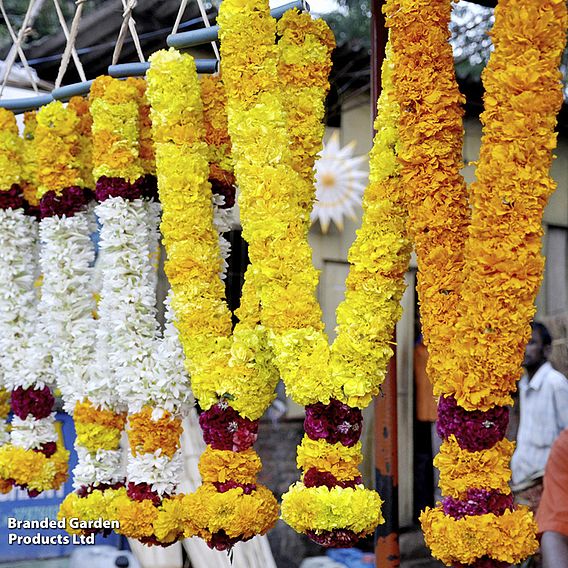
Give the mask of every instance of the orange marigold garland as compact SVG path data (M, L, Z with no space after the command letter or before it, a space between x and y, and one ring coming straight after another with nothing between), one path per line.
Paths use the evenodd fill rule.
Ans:
M508 419L507 405L526 339L519 328L528 325L541 269L531 261L539 255L540 217L551 184L548 175L556 112L562 100L557 68L565 40L566 6L553 0L546 3L522 2L524 10L519 10L519 3L503 1L497 9L494 34L495 50L484 76L486 95L485 128L476 183L472 186L472 216L467 243L455 252L465 277L454 279L455 287L447 289L427 282L422 289L422 313L435 316L440 292L455 294L448 317L445 313L441 322L454 321L455 334L439 337L430 330L428 349L445 357L431 363L435 392L440 395L438 429L445 440L435 462L441 471L440 484L444 497L436 509L428 509L420 516L427 543L435 556L452 566L506 566L518 562L536 549L534 520L524 507L515 508L508 483L510 478L508 463L514 446L504 438ZM426 225L417 224L417 261L444 280L438 271L445 256L430 253L441 246L454 246L451 233L431 240L432 222L448 216L437 212L447 199L440 199L440 188L451 187L459 167L458 114L454 126L443 121L451 115L444 102L451 84L437 79L454 73L448 41L449 2L408 2L387 3L387 22L391 26L395 57L397 99L403 108L400 130L403 147L403 174L410 189L426 192L419 201L435 210L424 217ZM541 187L540 207L532 209L534 223L514 222L526 199L534 203L534 187ZM509 69L524 71L532 67L538 80L518 83L508 76ZM519 258L523 275L527 266L533 266L535 276L521 283L510 270ZM531 142L518 148L507 136ZM530 112L540 100L547 111ZM444 60L440 52L446 52L445 71L435 67ZM431 50L424 51L424 38L430 37ZM438 161L438 156L453 156L452 162ZM518 176L527 167L535 176ZM503 286L508 282L514 287L503 293ZM517 237L511 231L524 231L525 226L531 227ZM513 341L516 347L514 357L509 346ZM528 57L525 45L534 46ZM500 310L499 306L505 300L507 307ZM435 84L428 79L436 73ZM509 371L500 374L501 365Z
M558 68L566 40L567 13L565 3L560 0L503 0L497 7L492 35L495 49L483 74L485 110L482 114L483 132L481 151L471 195L472 217L469 237L465 247L466 279L462 289L463 300L453 354L457 370L445 378L439 407L442 414L454 406L453 420L440 420L441 433L448 438L444 445L458 442L467 450L502 456L508 481L511 472L507 466L512 449L503 447L507 418L507 409L519 372L525 345L530 335L529 323L535 312L534 301L542 276L544 263L541 256L542 216L545 204L555 185L549 174L556 137L556 115L562 103L562 87ZM427 509L421 517L427 542L435 555L446 563L479 565L487 556L496 567L516 564L537 549L536 526L532 514L524 507L513 508L509 487L494 488L495 467L488 466L471 482L472 487L453 498L449 495L435 510ZM460 472L458 467L440 462L441 482L446 484ZM484 423L486 432L471 440L471 424L479 430ZM447 533L451 534L452 548L447 546Z

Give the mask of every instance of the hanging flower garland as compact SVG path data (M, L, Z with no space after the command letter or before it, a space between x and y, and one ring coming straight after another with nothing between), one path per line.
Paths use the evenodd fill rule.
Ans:
M33 219L24 216L18 189L22 175L21 144L14 115L5 109L0 109L0 246L3 252L0 268L3 284L0 294L0 347L2 351L0 366L2 377L2 388L0 392L0 417L2 421L0 431L0 448L10 442L10 435L7 420L10 409L11 385L17 372L24 346L23 337L25 330L17 318L31 309L33 278L17 279L17 274L29 274L29 270L33 263L33 251L31 259L25 257L35 246L35 229ZM7 479L1 479L0 484L0 493L7 493L14 485Z
M306 406L305 437L298 453L298 464L304 471L302 482L293 486L283 501L283 518L298 530L306 531L315 541L327 546L350 546L360 537L369 533L382 518L380 514L380 500L374 493L363 491L357 466L362 459L360 438L362 427L361 408L367 405L383 379L392 351L390 344L395 323L400 316L400 300L405 289L404 276L408 266L410 246L405 236L406 211L398 177L398 167L396 163L398 106L392 95L392 65L388 46L387 57L383 67L383 90L379 101L375 127L377 131L371 154L370 169L370 184L365 193L363 204L363 222L348 257L351 265L346 285L346 298L337 309L338 335L332 346L329 372L334 385L342 393L341 398L331 398L328 405L320 402ZM303 502L315 500L319 503L312 514L311 526L302 519Z
M477 180L472 186L472 222L465 252L467 278L462 289L463 302L457 328L458 340L452 357L458 362L457 372L447 378L439 405L439 430L445 439L438 461L444 498L436 509L427 509L421 517L426 540L434 555L449 565L506 566L518 563L537 549L538 544L534 536L537 528L532 515L525 507L514 507L508 483L511 474L508 465L513 450L511 441L503 440L508 418L507 408L530 332L528 324L534 314L534 301L542 276L543 260L540 254L543 208L555 185L549 174L555 139L556 115L562 103L562 90L558 68L566 40L565 31L568 20L565 3L556 0L516 2L504 0L496 10L493 37L495 48L483 77L486 92L482 146L476 174ZM471 424L480 435L474 437L467 433ZM468 471L468 475L458 481L459 473Z
M33 139L35 113L27 113L25 118L26 130L24 134L24 145L17 139L18 131L13 114L3 108L0 112L0 171L2 175L0 189L0 197L4 196L5 188L13 188L15 184L19 185L26 201L30 194L35 195L35 187L31 182L35 174L32 160L30 158L35 152L29 150L32 145L25 142ZM10 410L11 389L7 386L6 379L10 372L14 372L17 364L12 352L14 348L22 350L21 339L14 332L14 315L16 311L12 309L10 285L5 287L6 297L0 299L0 311L1 317L0 324L1 334L4 340L0 339L3 355L0 361L0 367L3 378L0 393L0 418L1 422L0 437L0 447L10 442L9 426L7 421ZM11 282L14 277L10 263L16 260L9 251L15 252L15 245L21 234L10 234L10 229L7 223L4 231L0 232L2 250L6 251L5 262L1 267L4 282ZM12 483L3 481L0 485L0 492L4 493L12 489ZM35 236L31 241L22 239L21 247L30 246L35 249ZM11 199L5 205L15 207L18 203L10 204ZM36 228L34 224L29 226L35 234ZM34 264L32 251L30 265ZM30 219L22 220L24 224L28 223ZM22 156L18 155L18 149L22 151Z
M2 225L8 230L11 221L15 221L10 238L19 240L23 247L17 255L21 255L19 263L16 256L8 260L8 281L17 279L19 291L14 310L10 315L14 325L8 339L8 349L17 352L17 360L3 359L11 367L5 377L12 391L11 398L14 416L11 427L11 443L0 448L0 477L5 481L26 489L30 496L35 496L47 489L57 489L66 480L68 453L58 440L53 409L54 399L49 386L53 379L48 370L42 313L44 306L41 302L36 311L34 283L36 275L35 248L37 229L33 220L25 220L25 230L13 215L18 215L21 209L29 210L19 183L13 183L4 202L9 216ZM6 172L13 176L22 163L22 147L14 120L6 132L7 152L2 154L12 162ZM20 182L20 171L14 181Z
M224 301L224 291L220 273L221 261L218 233L215 229L209 175L209 150L204 142L205 134L202 106L195 65L191 57L172 50L152 55L148 77L160 194L163 207L162 231L168 257L165 270L173 290L172 301L194 393L204 411L200 419L208 449L199 463L204 482L195 494L184 496L183 505L187 515L186 535L199 535L216 549L227 549L240 540L247 540L258 534L264 534L277 520L277 504L268 489L256 483L256 474L261 465L251 447L257 436L258 420L272 399L275 384L273 368L258 350L255 322L247 321L248 301L243 299L241 319L231 339L231 315ZM245 476L235 475L243 463L250 463Z
M271 346L288 391L297 402L308 406L306 414L306 437L299 452L298 464L306 469L302 482L293 486L283 499L282 517L295 528L327 546L349 546L360 537L370 533L381 520L379 495L364 488L357 470L361 417L358 405L364 406L378 390L381 378L369 379L365 384L367 391L357 390L337 371L339 364L329 365L330 352L321 321L321 314L315 298L317 275L311 264L311 252L306 241L306 208L313 181L299 177L291 166L295 161L288 152L287 134L279 91L274 91L276 64L273 42L274 24L269 18L268 7L255 5L254 16L229 0L223 3L219 17L225 80L229 94L229 124L236 162L236 174L242 192L241 209L243 228L253 263L262 276L258 283L262 305L262 320L271 331ZM255 39L254 54L247 53L247 65L242 61L243 45L249 45L253 34ZM386 335L389 342L394 321L378 322L389 329ZM326 87L321 84L320 91L322 98ZM371 294L374 303L379 299ZM340 440L334 439L340 431Z
M151 330L132 344L129 332L139 324L138 307L149 317L154 314L153 293L139 299L139 291L126 274L139 273L143 281L150 283L148 232L139 228L146 227L147 211L141 197L149 182L144 177L138 154L139 110L139 92L135 80L118 81L107 77L98 77L91 87L90 106L93 122L92 159L96 198L100 202L94 210L102 225L99 246L104 259L100 299L97 309L96 350L92 357L83 399L76 403L74 414L77 433L76 448L79 461L73 473L76 492L68 495L62 504L59 516L92 520L100 517L117 520L110 509L113 499L124 492L125 471L123 467L120 441L126 422L126 408L116 389L118 381L132 381L132 373L139 372L138 379L145 372L146 353L151 349L156 323L149 324ZM124 302L124 285L132 298L132 302ZM135 314L130 313L129 306L133 307ZM145 347L138 344L145 340Z

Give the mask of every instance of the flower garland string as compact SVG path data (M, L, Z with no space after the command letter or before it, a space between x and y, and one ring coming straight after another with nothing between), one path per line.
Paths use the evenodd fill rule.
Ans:
M185 496L183 502L187 515L186 535L195 534L205 539L211 547L221 550L229 548L239 540L247 540L258 534L264 534L277 520L277 504L269 490L255 482L261 461L251 447L257 436L258 420L273 398L276 373L259 347L259 336L255 327L257 319L246 319L255 312L256 293L243 297L237 325L231 338L231 316L224 299L223 285L220 276L222 263L218 234L215 227L209 178L212 170L211 151L205 143L205 125L215 125L211 115L205 121L194 59L171 50L153 54L148 76L160 196L163 207L162 231L168 257L165 270L173 290L172 301L194 393L203 411L200 421L208 448L199 462L204 484L193 494ZM214 83L205 81L207 108L212 108L210 94Z
M11 178L11 188L2 194L2 213L6 216L2 223L3 230L11 231L9 238L20 244L12 247L6 246L6 275L7 288L14 294L12 311L9 315L12 329L6 329L7 335L3 361L6 384L10 387L13 416L11 428L10 443L0 448L0 474L3 489L12 484L27 489L30 496L35 496L47 489L57 489L66 480L68 453L58 440L53 410L54 400L50 387L53 378L48 371L45 343L44 323L45 303L41 299L38 308L34 284L36 277L36 255L37 223L31 218L24 218L25 211L33 212L25 200L20 184L22 171L23 149L14 118L3 115L8 121L3 130L2 157L11 163L2 164L5 175Z
M182 418L187 414L192 401L189 379L184 368L183 352L173 320L173 313L168 303L166 311L166 325L163 337L157 336L155 311L137 308L137 313L126 314L124 319L137 320L137 328L130 330L133 342L153 338L151 343L142 347L144 369L123 380L118 390L122 397L128 404L128 434L130 450L127 467L127 488L112 503L112 510L121 523L120 533L145 543L166 546L183 537L185 527L182 521L183 509L181 502L183 495L176 492L183 475L183 461L180 443ZM156 253L159 241L158 227L160 214L160 205L146 193L147 199L142 201L147 217L147 247L150 258L140 253L138 261L146 265L136 271L142 277L126 285L141 298L153 299L157 277L152 258ZM136 85L139 91L139 154L142 169L147 179L155 174L155 158L151 134L150 108L146 100L146 83L139 80ZM141 232L136 222L131 230ZM143 252L142 240L138 249ZM151 181L155 190L155 177ZM128 241L133 242L132 234Z
M85 387L83 399L76 402L74 414L77 433L76 448L79 462L73 472L75 492L67 496L60 509L59 517L73 517L91 521L97 518L118 519L111 506L114 500L126 492L124 486L125 476L120 445L121 436L126 424L126 406L116 390L118 380L133 382L135 372L137 380L146 372L147 354L153 347L155 322L148 323L147 333L138 337L131 330L139 331L140 319L137 308L150 320L155 308L152 293L140 296L141 290L135 286L141 280L150 286L148 214L147 205L140 199L145 192L152 193L152 180L144 177L139 155L140 92L136 80L117 81L107 77L98 77L91 86L90 107L92 119L92 152L93 176L96 181L95 192L98 202L95 212L102 225L99 245L102 258L102 285L97 309L96 348L89 366L89 380ZM135 283L127 274L140 274ZM128 302L124 301L124 290L129 290Z
M320 402L306 406L305 436L298 453L298 464L304 471L301 482L295 484L283 498L282 514L284 519L295 529L306 533L315 541L325 546L350 546L384 520L380 515L380 499L373 493L362 490L362 480L357 468L362 459L360 438L362 427L362 415L360 409L370 402L370 394L382 382L392 351L390 344L395 322L401 316L400 301L405 288L404 277L409 262L410 244L405 235L406 209L398 178L398 167L396 162L398 106L392 95L390 45L382 72L383 91L377 105L376 134L370 158L370 183L364 195L362 225L349 252L350 271L346 284L346 297L337 309L338 333L331 349L329 372L334 385L341 385L342 392L366 398L354 403L343 399L331 398L328 405ZM315 510L307 517L303 512L306 502L311 503Z
M349 391L351 384L338 371L340 364L330 365L330 352L321 321L321 313L315 297L317 274L311 263L311 252L307 243L306 207L310 200L312 181L302 177L293 168L294 159L288 149L288 134L280 93L273 88L276 83L276 54L273 47L274 22L270 18L267 5L258 2L244 9L240 2L228 0L221 7L219 18L225 80L229 94L229 124L236 162L236 174L242 193L240 203L243 228L253 263L262 277L258 282L263 321L270 330L270 344L288 391L297 402L308 406L305 425L307 434L298 453L298 464L305 470L303 481L293 486L283 499L282 517L295 528L327 546L349 546L360 537L370 533L381 520L379 495L362 487L357 465L360 461L360 410L355 407L366 405L377 391L381 379L368 377L363 389ZM290 34L291 38L300 37L307 49L307 70L317 59L305 34ZM247 61L242 60L243 46L250 44L254 35L255 53L247 53ZM393 321L382 321L391 330L386 334L389 342ZM321 30L315 29L312 38L322 38ZM319 84L321 97L325 96L325 85ZM299 68L295 71L300 77L307 72ZM292 15L284 27L294 25ZM320 48L320 56L329 52Z
M482 147L472 191L472 222L465 250L466 278L462 290L462 302L453 357L457 362L457 372L446 377L439 405L439 432L445 439L437 459L444 498L438 508L426 510L421 517L425 538L434 555L450 566L507 566L518 563L537 549L536 528L532 514L524 507L515 507L508 483L510 476L509 463L514 444L504 439L508 418L507 408L530 332L529 323L535 312L534 301L542 276L544 262L541 256L542 216L545 204L555 185L549 174L556 137L556 115L562 103L559 63L566 41L565 31L568 20L565 3L556 0L516 2L505 0L496 8L493 36L495 48L483 76L485 90Z
M99 308L100 327L99 336L108 341L109 337L119 345L105 343L104 357L108 359L113 376L119 378L115 400L128 402L128 435L131 449L127 469L128 486L123 487L121 481L119 440L125 417L101 408L95 412L90 401L77 407L83 418L97 419L88 451L97 442L108 442L109 446L99 447L118 458L110 463L115 477L71 495L61 509L61 517L79 513L84 520L92 520L98 516L120 521L120 533L148 544L169 545L184 534L179 522L180 498L175 492L183 467L179 442L182 416L192 398L183 367L183 356L169 308L166 314L166 326L163 338L158 338L155 304L156 267L153 261L157 255L159 206L153 199L156 191L153 148L150 134L149 108L145 100L145 82L132 79L126 84L100 77L94 87L94 130L102 136L107 125L104 118L114 114L116 143L130 146L133 157L138 161L142 176L133 181L122 177L124 170L116 166L113 176L99 178L99 194L105 201L97 206L97 213L102 224L100 244L103 256L103 286ZM112 160L103 146L98 159ZM130 351L129 356L119 353L126 344ZM100 393L92 391L91 399L96 400ZM119 301L123 295L130 299L127 303ZM136 141L127 138L137 136Z
M309 13L293 9L287 11L277 23L278 47L278 78L282 95L282 102L286 117L287 128L291 142L290 152L292 166L307 182L302 187L307 193L299 197L303 212L309 216L315 197L315 173L314 166L318 152L322 149L322 141L324 132L325 98L329 89L328 78L332 67L331 53L335 47L335 37L323 19L313 19Z
M33 284L33 276L26 279L17 278L18 274L29 274L29 269L34 263L29 257L33 257L37 229L33 220L23 214L23 203L19 197L19 189L22 179L21 142L18 136L18 130L14 115L5 109L0 109L0 246L3 252L0 269L3 285L0 291L0 346L2 353L0 360L0 367L2 375L2 388L0 392L0 415L2 419L0 434L0 448L9 443L10 437L7 420L10 409L11 384L22 360L25 319L23 317L31 308ZM8 493L13 487L12 482L8 478L0 480L0 493Z

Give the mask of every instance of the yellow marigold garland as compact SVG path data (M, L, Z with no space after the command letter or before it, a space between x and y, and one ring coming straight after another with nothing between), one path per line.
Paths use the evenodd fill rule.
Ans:
M455 338L461 287L464 277L464 248L468 223L467 188L459 170L463 165L461 149L463 134L462 118L464 97L460 93L455 79L452 50L448 42L451 2L447 0L390 0L386 5L387 24L391 29L391 40L393 44L395 97L401 109L399 125L400 147L399 155L401 183L406 193L408 208L408 230L414 242L418 265L418 291L422 332L429 353L428 374L437 395L441 394L440 377L451 376L453 360L447 357ZM417 58L417 48L423 56Z
M541 254L542 216L547 200L557 186L549 173L553 157L552 150L556 145L556 115L562 103L559 63L565 44L566 15L565 4L559 0L526 0L517 3L507 0L500 3L492 35L495 50L483 76L485 91L485 110L481 117L483 128L482 145L474 182L471 188L472 222L466 248L467 278L463 294L463 313L457 328L458 346L455 357L461 362L458 372L447 377L445 392L454 393L459 404L468 410L474 408L486 410L496 405L504 406L512 403L511 394L519 377L524 348L530 337L530 323L535 313L534 301L542 279L544 260Z
M141 412L130 414L128 418L129 426L129 441L132 454L149 453L153 453L159 450L165 455L171 458L180 447L180 438L183 430L180 418L172 416L166 411L158 420L152 419L152 407L145 406Z
M85 187L94 188L95 182L93 175L93 163L92 159L93 147L93 139L91 135L93 121L90 112L90 106L89 99L77 96L70 99L68 105L76 114L79 120L78 127L80 149L79 162L82 169L82 176Z
M5 191L11 188L13 184L19 184L21 177L21 163L22 141L18 133L18 129L14 114L4 108L0 108L0 191Z
M329 362L330 352L323 329L319 307L315 298L317 274L311 263L311 252L306 240L306 210L312 195L311 181L298 175L292 165L311 159L298 144L291 153L280 91L276 88L276 55L273 48L274 24L268 17L268 7L261 2L243 2L226 0L222 5L219 18L224 77L229 97L229 126L236 163L235 169L241 193L240 204L244 238L249 242L249 253L256 270L256 281L262 305L261 319L270 331L270 344L289 394L300 404L310 405L306 425L316 421L326 426L328 438L339 437L342 444L348 446L360 427L360 411L347 405L366 405L371 399L373 388L377 393L381 378L376 379L377 368L368 375L367 392L354 388L348 393L349 385L339 370L351 363L338 357L332 374ZM283 497L283 518L298 530L306 532L317 541L328 546L351 542L374 528L382 519L380 512L380 497L358 485L360 477L350 478L351 487L343 488L340 481L324 468L310 467L304 474L302 482ZM307 524L297 523L298 510L306 502L321 510L321 505L336 503L339 493L346 512L338 524L327 524L317 519ZM309 60L316 53L330 55L325 41L315 50L317 33L309 40L302 26L309 23L303 17L294 33L304 40ZM352 526L349 516L359 516L362 502L373 503L374 509L364 527ZM301 51L294 46L282 44L283 72L287 72L286 59L296 64ZM408 255L408 243L399 232L389 253ZM346 416L346 431L338 435L332 419L333 412ZM387 343L391 340L394 321L377 320L372 321L372 326L386 327ZM391 292L377 286L368 297L375 303ZM384 189L377 183L369 192L369 209L375 211L373 193ZM255 50L243 60L244 47L254 35ZM387 278L402 277L391 268L400 264L389 258ZM306 68L299 65L289 77L306 78ZM297 139L312 140L313 133L303 131L298 124ZM294 29L294 14L283 24L283 29ZM333 444L321 442L322 453L329 457L334 454L326 447ZM394 223L388 229L404 231L404 225ZM355 475L355 471L349 468L349 474L334 470L341 477ZM382 182L395 173L389 172L377 177ZM370 282L378 268L372 266L368 276ZM370 224L365 226L365 237L374 231ZM318 63L325 70L326 62L318 59ZM363 356L356 363L362 364ZM366 309L373 312L368 303Z
M37 117L37 125L35 133L38 169L38 195L40 199L49 191L60 193L63 189L73 186L85 186L84 172L81 160L82 153L81 148L80 121L77 113L67 108L59 101L53 101L39 111Z
M24 197L28 203L35 207L39 206L39 198L37 194L37 162L35 138L35 134L37 127L37 111L31 111L24 114L23 158L22 167L22 176L20 184L23 192Z
M4 480L13 479L15 485L21 486L36 494L51 489L57 489L66 481L69 453L62 444L58 443L56 452L49 457L40 452L36 452L11 444L0 447L0 477Z
M440 485L443 495L461 499L465 499L468 488L477 487L494 490L506 495L510 493L509 485L511 474L509 463L514 450L514 443L506 439L502 440L489 449L473 452L460 448L455 436L451 436L441 444L440 452L434 459L434 464L440 471Z
M96 180L102 176L123 178L128 181L134 182L144 174L139 156L139 126L138 122L124 120L126 116L139 115L138 99L139 95L139 80L129 78L124 81L118 81L106 76L96 78L91 87L91 113L93 120L93 175Z
M204 141L207 123L209 131L223 128L219 110L208 98L207 108L215 108L215 114L204 122L202 102L194 62L189 56L171 50L154 54L148 76L160 196L163 206L162 231L168 257L165 268L173 291L172 301L194 393L205 412L201 419L220 419L220 424L212 426L212 430L228 426L234 412L234 434L239 437L233 445L231 430L224 430L228 439L222 443L208 435L209 429L203 423L206 442L212 445L201 459L205 483L194 494L185 496L181 505L191 512L185 533L202 535L212 547L223 549L259 533L264 534L277 520L277 506L274 498L266 488L255 483L256 473L242 479L241 467L257 469L260 464L255 453L246 451L256 438L255 420L260 417L273 397L275 372L261 348L262 339L255 328L256 322L245 317L231 335L231 317L225 302L223 285L219 276L221 259L217 233L214 229L211 188L208 180L211 155ZM230 516L217 516L217 509L201 505L210 501L222 507L223 511L236 507ZM204 81L210 98L212 89L221 89L210 81ZM249 300L243 300L243 314L252 313L246 306ZM232 515L243 515L236 524ZM245 438L240 438L239 428L244 430ZM250 295L250 301L254 303L257 297Z
M282 92L282 102L286 113L287 127L291 141L291 151L292 167L310 183L305 185L306 195L300 197L307 223L315 195L315 177L314 164L318 153L321 149L324 130L325 97L329 89L328 77L331 70L331 53L335 47L335 37L324 20L314 18L307 12L301 13L294 9L286 12L277 25L279 57L278 64L278 76Z
M538 546L533 536L537 529L536 523L526 507L522 506L513 511L507 511L499 516L492 514L469 516L456 520L445 515L441 509L427 510L420 517L424 533L433 555L448 566L459 565L474 565L477 560L487 555L489 550L492 559L510 565L517 564L519 560L536 552Z
M226 95L221 76L217 75L203 75L200 80L202 97L205 134L205 141L208 146L210 169L209 179L213 187L217 184L227 189L232 188L234 182L233 163L231 151L231 141L227 130Z

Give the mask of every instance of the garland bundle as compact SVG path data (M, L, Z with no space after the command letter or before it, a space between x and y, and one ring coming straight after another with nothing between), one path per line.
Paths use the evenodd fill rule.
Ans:
M436 509L428 509L420 516L427 544L444 563L455 566L510 566L536 550L535 524L526 507L515 508L508 483L513 444L505 439L510 399L529 332L528 323L534 312L533 302L542 272L540 245L542 209L553 186L548 174L554 142L555 115L562 101L558 67L565 40L566 8L563 2L502 1L496 11L494 35L495 50L484 76L486 109L482 117L484 132L476 182L471 191L472 216L467 241L463 238L466 210L458 174L460 164L458 92L454 83L451 50L447 44L450 2L391 1L387 5L387 22L391 29L395 56L395 92L401 108L407 109L400 121L402 176L417 218L413 221L419 264L429 276L419 274L422 312L431 323L438 317L443 328L449 321L456 330L439 337L436 330L425 325L424 332L430 351L438 355L429 368L439 400L438 431L445 438L435 464L440 468L440 484L444 497ZM450 219L443 208L448 201L462 207L460 216L440 230L438 221ZM463 277L447 273L442 264L448 256L443 247L457 256L448 268L464 270Z
M146 347L139 347L140 338L132 339L131 331L141 324L136 308L147 314L154 315L154 295L149 293L141 298L136 279L128 278L132 273L140 273L139 279L150 281L148 262L149 256L146 206L142 202L141 196L147 185L138 155L139 109L139 91L135 80L115 81L107 77L98 77L91 87L90 107L92 118L92 159L96 198L100 203L94 210L102 225L99 246L103 261L102 285L97 312L98 319L94 338L96 347L91 356L88 381L80 398L75 405L74 416L77 433L76 446L79 461L73 473L76 492L69 495L62 504L59 515L90 520L100 517L118 519L110 510L111 501L124 489L125 472L123 467L120 441L126 422L126 406L117 393L117 382L132 380L133 373L143 373L146 356L155 332L155 323L149 324L152 329L143 336ZM123 296L126 289L130 295Z
M361 418L360 407L364 407L378 391L391 351L389 345L403 287L402 279L408 260L408 248L402 225L392 218L393 209L399 213L400 204L378 194L394 175L392 168L382 177L376 172L366 207L366 221L351 259L354 265L348 286L350 292L341 314L342 338L330 352L315 294L318 276L312 265L307 236L307 210L313 198L313 178L310 172L322 133L322 126L306 121L302 125L291 111L286 117L277 79L277 53L274 47L274 23L265 4L226 0L222 5L219 17L224 76L229 96L229 128L234 151L236 177L242 192L240 204L244 236L249 243L249 254L259 276L257 284L262 307L262 321L270 331L269 343L290 396L306 407L306 436L298 452L298 465L304 469L303 478L283 498L282 517L294 527L325 546L347 546L371 532L382 520L379 495L362 487L359 470ZM285 90L306 84L323 100L327 86L326 70L332 41L323 25L292 13L282 22L281 75ZM373 249L383 229L390 237L387 249ZM244 61L241 55L254 36L255 50ZM386 155L393 152L392 127L386 129L392 140ZM383 252L390 255L384 264L378 260ZM302 148L301 140L310 140L309 150ZM356 350L356 342L363 340L365 348ZM386 157L377 152L377 166ZM384 228L374 223L385 216ZM289 145L289 127L295 142ZM367 316L359 320L364 305ZM369 305L377 306L378 317ZM387 164L395 164L392 156Z
M264 533L277 521L277 503L268 489L255 483L261 462L251 446L257 438L258 420L272 399L277 376L259 345L261 336L256 328L254 287L249 299L243 298L239 316L241 320L231 336L231 316L224 299L223 283L220 277L223 259L219 245L219 235L215 227L209 178L213 174L213 188L219 188L219 168L215 168L216 157L225 154L224 162L229 169L224 142L211 151L205 143L205 124L210 138L214 124L221 131L222 122L211 117L204 121L202 101L194 62L191 57L171 51L153 54L148 75L160 197L163 206L162 231L168 257L165 268L173 293L172 303L194 393L203 411L200 421L208 448L199 462L204 484L194 493L183 498L186 536L197 535L205 539L211 547L223 550L242 540ZM212 108L210 96L214 83L205 81L207 108ZM232 181L224 176L226 186ZM222 94L219 83L214 87Z
M9 185L10 189L2 192L3 231L10 231L4 236L15 243L5 247L7 289L11 296L11 310L3 319L7 324L3 362L6 383L12 390L11 399L14 416L11 429L11 443L0 448L0 474L4 488L10 483L27 489L30 496L35 496L47 489L57 489L66 480L68 453L58 440L53 409L54 399L49 385L53 382L48 369L47 353L44 338L44 303L37 308L35 291L37 222L24 216L26 211L32 212L25 199L20 185L23 154L22 142L19 138L15 119L3 113L4 125L2 132L2 155L6 163L2 164L3 174L2 186Z

